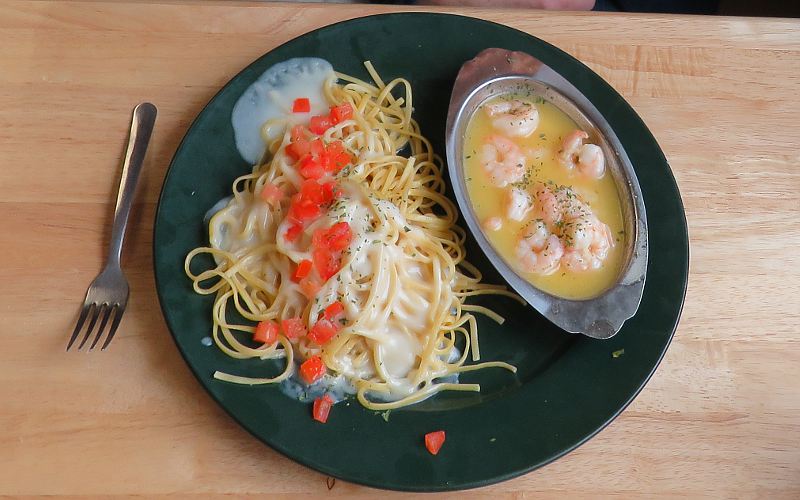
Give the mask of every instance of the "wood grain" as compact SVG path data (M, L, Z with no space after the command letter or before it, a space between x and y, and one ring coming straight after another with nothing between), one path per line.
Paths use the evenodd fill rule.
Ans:
M154 208L165 169L188 124L220 86L254 58L288 39L331 22L398 8L378 6L340 6L222 3L0 2L0 248L4 254L0 274L0 495L197 497L273 495L278 498L405 496L338 482L329 493L324 477L273 452L238 427L201 391L175 349L158 310L151 268L151 237ZM691 273L683 319L666 358L642 394L611 426L567 457L526 476L491 487L441 497L454 498L738 497L800 498L800 152L800 23L792 20L676 16L583 14L482 10L460 10L532 33L578 57L612 84L636 108L662 145L682 192L691 232ZM158 104L160 112L123 261L133 289L131 305L112 349L104 354L63 353L63 346L89 279L99 270L108 233L118 165L132 106L145 98Z

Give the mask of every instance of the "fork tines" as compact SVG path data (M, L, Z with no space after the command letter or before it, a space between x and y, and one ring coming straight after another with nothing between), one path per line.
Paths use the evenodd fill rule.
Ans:
M83 306L78 321L67 346L66 350L68 351L77 339L87 319L89 319L89 323L82 340L78 346L79 350L83 348L95 329L98 319L101 321L99 327L96 331L96 335L89 348L90 351L95 347L103 335L105 328L112 316L114 316L106 339L100 350L105 350L113 338L121 320L125 308L118 303L112 303L104 302L99 304L95 302L86 302Z

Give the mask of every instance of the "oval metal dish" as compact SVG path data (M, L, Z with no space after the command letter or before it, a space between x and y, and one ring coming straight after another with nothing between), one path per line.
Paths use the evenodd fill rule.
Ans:
M580 333L594 338L605 339L614 336L626 320L634 315L641 301L646 275L648 255L647 223L641 190L633 167L614 131L593 104L570 82L537 59L525 53L494 48L485 50L463 65L455 82L449 106L446 128L448 170L458 204L469 228L489 260L514 289L534 308L559 327L571 333ZM465 132L471 118L480 105L493 96L518 93L522 90L529 91L558 107L590 135L589 141L599 145L605 154L607 169L614 179L621 202L625 227L625 253L621 270L614 285L592 298L576 300L559 297L541 290L520 276L496 251L488 240L468 198L464 176L463 155Z

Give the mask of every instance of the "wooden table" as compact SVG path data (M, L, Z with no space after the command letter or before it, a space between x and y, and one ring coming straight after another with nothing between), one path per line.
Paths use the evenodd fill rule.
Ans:
M194 115L227 80L253 59L282 42L330 22L396 9L387 7L208 3L1 2L0 7L0 246L0 311L0 494L119 495L254 495L268 493L294 498L396 496L339 481L329 493L325 477L274 453L237 426L199 387L179 355L161 317L154 290L151 256L152 221L160 185L170 159ZM689 220L692 259L688 294L681 324L663 363L641 395L611 426L567 457L521 478L451 497L661 497L800 497L800 119L800 22L795 20L459 10L525 30L570 52L605 78L636 108L662 145L679 183ZM131 282L132 299L120 333L108 352L91 354L62 351L87 285L102 264L118 167L132 105L144 99L157 103L160 110L123 263Z

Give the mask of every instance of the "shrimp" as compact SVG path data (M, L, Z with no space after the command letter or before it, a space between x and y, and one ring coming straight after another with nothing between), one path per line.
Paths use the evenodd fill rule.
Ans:
M562 143L562 148L559 152L558 157L560 163L569 169L577 168L578 172L583 176L594 179L599 179L603 177L605 170L605 160L603 152L601 148L594 144L583 144L584 140L590 138L587 132L580 130L575 130L566 137Z
M484 228L490 231L498 231L502 229L503 223L502 217L493 216L486 219L483 224Z
M481 164L490 176L491 181L495 186L504 187L510 183L518 182L522 180L527 172L526 159L520 148L514 142L507 138L499 135L492 135L487 138L487 142L483 146L481 152Z
M543 221L548 228L553 228L561 222L562 216L559 199L548 186L542 183L536 183L533 188L534 203L533 218Z
M582 218L566 224L567 228L564 235L568 247L563 256L563 264L569 269L575 271L583 271L600 268L607 257L609 251L615 244L609 227L598 219L593 216Z
M524 190L513 186L507 193L506 199L507 205L507 217L512 220L521 221L525 218L526 214L532 209L532 204L530 195Z
M487 114L491 119L492 127L511 136L526 137L533 133L539 125L539 111L533 103L513 99L511 100L505 100L485 105L484 108Z
M566 246L574 250L580 251L588 249L593 240L595 223L592 217L586 216L582 216L568 221L564 224L563 236L565 240Z
M518 243L516 250L516 254L523 269L528 272L545 275L551 274L559 268L561 259L564 254L564 248L560 239L554 234L549 234L543 222L536 222L533 232L524 233Z
M533 218L543 220L550 230L554 231L559 228L568 220L592 214L591 209L572 188L565 186L552 186L539 182L533 186L534 200Z

